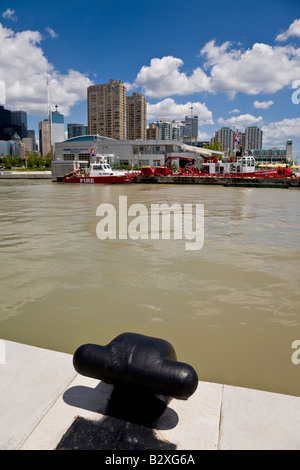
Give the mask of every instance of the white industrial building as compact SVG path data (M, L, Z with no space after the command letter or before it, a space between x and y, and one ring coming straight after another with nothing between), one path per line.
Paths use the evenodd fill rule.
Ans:
M60 181L63 176L73 170L78 162L82 168L89 166L92 152L107 156L110 164L128 165L132 167L136 164L143 166L151 166L156 167L164 165L167 157L178 154L190 157L194 154L190 152L183 152L183 142L172 140L119 140L105 137L89 135L71 138L54 144L54 150L52 168L53 181ZM194 158L201 159L201 156L195 152Z

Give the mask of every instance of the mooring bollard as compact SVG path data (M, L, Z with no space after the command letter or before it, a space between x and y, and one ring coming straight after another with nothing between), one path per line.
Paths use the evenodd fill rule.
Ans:
M79 347L74 353L73 362L75 370L82 375L101 380L108 384L138 389L147 393L158 394L179 399L187 399L194 393L198 385L198 376L192 366L178 361L173 346L165 340L134 333L123 333L111 341L108 345L104 346L93 344L86 344Z

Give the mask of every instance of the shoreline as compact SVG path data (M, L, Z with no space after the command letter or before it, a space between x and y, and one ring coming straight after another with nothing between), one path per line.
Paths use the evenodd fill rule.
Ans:
M45 170L46 171L14 171L0 172L0 182L1 180L14 179L52 179L52 173L49 169L49 171Z

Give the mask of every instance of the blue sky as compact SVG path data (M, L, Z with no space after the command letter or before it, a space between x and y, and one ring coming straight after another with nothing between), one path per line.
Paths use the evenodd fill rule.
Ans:
M125 82L130 95L133 91L144 93L148 103L148 123L164 116L180 120L190 113L190 107L199 117L199 138L205 140L210 139L218 128L226 126L241 130L250 125L256 125L263 130L263 148L284 148L287 138L293 138L293 157L300 156L300 22L300 0L205 1L199 0L125 0L91 0L85 3L77 0L52 0L48 2L33 0L0 0L0 86L0 98L5 83L5 104L8 109L23 109L27 111L29 128L37 129L38 122L47 117L47 99L46 82L49 75L51 104L58 106L65 116L65 123L77 122L87 124L86 88L91 84L108 83L110 78Z

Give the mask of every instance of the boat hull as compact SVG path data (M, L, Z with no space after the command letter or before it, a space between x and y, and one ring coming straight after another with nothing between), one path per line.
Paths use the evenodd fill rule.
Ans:
M89 177L83 176L79 176L63 177L63 183L72 184L129 184L133 180L136 175L128 174L123 175L113 175Z

